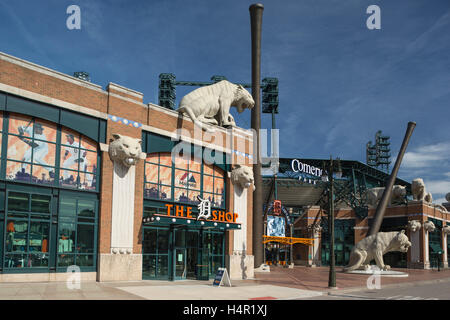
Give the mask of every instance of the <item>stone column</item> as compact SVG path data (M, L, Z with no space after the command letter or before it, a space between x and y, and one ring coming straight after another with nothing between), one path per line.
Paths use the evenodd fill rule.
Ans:
M429 252L429 232L433 232L435 229L435 228L434 224L430 221L425 221L424 224L424 230L425 234L424 239L424 269L430 269Z
M443 254L443 266L444 268L448 268L448 246L447 248L448 240L448 235L450 232L450 226L444 226L442 230L442 236Z
M133 253L135 221L135 198L136 164L139 160L141 156L141 151L140 140L117 134L113 134L114 140L109 146L109 154L113 163L112 196L111 221L110 248L110 252L106 253L101 253L99 259L99 281L142 280L142 254ZM128 154L123 150L124 148L132 150ZM123 147L125 143L129 148ZM138 150L133 149L138 146Z
M421 252L420 233L421 225L420 221L416 220L412 220L408 222L408 228L410 232L410 240L411 244L410 253L410 259L407 266L409 268L421 268L420 254Z
M233 170L231 174L231 180L233 184L233 194L234 198L233 205L233 212L238 214L237 223L241 224L240 230L233 230L233 248L232 253L229 257L229 268L230 278L238 280L243 279L254 278L254 266L253 255L248 255L247 252L248 249L247 238L248 193L249 195L248 189L253 190L254 187L246 184L243 180L242 170L253 170L246 166L247 169L243 169L243 166L237 165Z
M321 266L320 265L321 260L320 253L320 243L319 238L322 228L317 224L312 227L313 242L312 251L312 256L311 267Z

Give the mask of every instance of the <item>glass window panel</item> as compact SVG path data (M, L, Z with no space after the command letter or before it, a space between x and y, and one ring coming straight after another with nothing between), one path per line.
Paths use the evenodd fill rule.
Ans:
M168 276L168 255L158 255L157 258L157 273L156 271L157 277L164 277Z
M92 225L78 224L77 237L77 252L84 253L94 253L94 225Z
M160 165L164 165L167 166L172 167L172 158L171 153L160 153Z
M27 254L23 253L16 253L12 254L5 254L5 258L4 265L5 268L22 268L26 266L27 264Z
M78 174L76 171L62 170L60 170L60 185L65 187L69 187L76 188L78 185L78 178L79 180Z
M67 128L62 128L61 133L61 143L68 146L77 145L80 143L79 134L76 132Z
M17 211L29 211L29 195L25 193L13 192L9 192L8 195L8 210Z
M28 223L28 221L14 220L9 219L7 222L7 228L5 246L6 252L26 252L27 250Z
M156 255L144 255L143 258L143 278L147 277L152 278L156 277Z
M188 231L187 234L187 241L186 246L189 247L197 247L198 245L198 232L194 231Z
M80 163L79 169L80 171L89 172L91 173L96 172L97 164L97 153L88 151L81 150L80 154L81 158L79 159Z
M67 198L62 198L60 202L59 213L60 216L70 216L75 217L76 215L76 201L75 199Z
M188 169L189 159L190 158L178 155L175 155L175 167L179 169L182 169L186 170Z
M146 182L158 183L158 165L153 164L149 163L146 163L145 168L146 178Z
M38 119L37 118L34 122L34 139L44 140L47 141L52 142L56 142L57 130L57 128L55 124L44 120Z
M159 199L163 199L161 200L167 199L171 199L171 187L164 186L160 185L159 187L160 191L160 195Z
M144 233L143 250L143 254L151 254L156 253L157 235L157 230L155 229L144 229Z
M51 197L52 196L46 195L32 194L31 197L31 211L33 212L46 213L50 213Z
M221 208L225 207L225 203L224 199L225 200L223 196L221 195L216 195L218 194L214 195L214 200L212 204L212 206L217 207L221 207Z
M188 182L188 187L189 189L200 190L201 184L201 177L199 173L189 173L188 179L187 184Z
M27 154L26 158L28 159L28 162L31 162L31 151L32 149L30 145L33 141L30 139L24 138L20 139L20 137L9 135L8 138L8 150L7 155L8 159L16 160L21 161L25 161L25 154Z
M169 230L165 229L158 229L158 240L157 238L158 246L158 253L161 254L167 254L168 252L168 244Z
M187 189L185 189L175 188L174 193L174 195L175 201L180 202L189 202L188 193Z
M167 185L171 185L172 172L172 168L170 167L169 167L160 166L159 169L160 170L159 175L159 183Z
M204 173L204 174L213 175L214 169L213 170L213 165L210 165L205 163L203 167Z
M212 193L214 188L213 185L213 176L209 176L205 175L203 177L203 191L206 192Z
M96 183L94 179L94 175L93 174L85 173L79 173L79 188L85 190L95 190L96 188Z
M196 204L200 202L197 197L200 196L200 191L193 191L189 190L188 195L190 204L191 203L192 203Z
M95 201L85 200L79 200L78 203L78 215L80 216L91 217L95 217Z
M223 179L224 175L224 170L223 170L220 168L216 166L214 166L214 176L218 177L222 177Z
M85 151L81 150L77 147L79 146L74 146L75 142L72 146L61 146L60 161L60 167L65 169L78 170L79 166L80 161L81 162L80 158L84 160L82 156L87 152Z
M192 171L200 173L201 171L201 159L191 159L191 160L189 164L189 170Z
M32 170L32 182L34 183L47 185L49 184L53 184L55 175L55 169L51 167L46 167L37 165L33 165Z
M206 199L210 201L213 206L213 203L215 199L214 195L212 194L207 193L203 193L203 199Z
M59 254L57 258L57 265L60 267L67 267L73 265L75 265L75 255L73 254Z
M10 114L9 121L9 132L13 134L21 135L25 137L32 137L32 133L33 121L31 117L23 116L14 114Z
M94 266L94 259L93 255L79 254L76 258L76 265L81 267Z
M28 267L48 267L49 258L49 254L45 253L32 253L28 255Z
M97 151L97 144L94 140L87 138L89 137L82 136L81 139L81 147L85 149L87 149L93 151Z
M158 191L158 187L156 184L152 184L148 183L146 185L145 183L144 196L147 198L151 198L158 199L159 194Z
M223 194L224 192L224 180L220 178L215 177L214 180L214 193L219 194Z
M6 179L14 181L23 182L30 182L31 180L31 165L23 163L11 161L7 161L6 175Z
M187 171L176 169L175 172L175 187L182 187L186 188L188 184L189 176L189 175L188 171Z
M61 221L60 220L59 227L58 252L59 253L74 253L75 251L75 244L76 224L74 223L61 223Z
M184 247L186 242L185 235L185 230L181 229L176 229L175 232L175 246L180 247Z
M149 162L156 164L158 164L158 153L151 153L153 154L148 154L146 158L146 161Z

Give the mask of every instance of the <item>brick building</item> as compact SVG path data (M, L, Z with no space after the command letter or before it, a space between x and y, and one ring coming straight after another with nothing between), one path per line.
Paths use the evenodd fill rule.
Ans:
M263 177L264 190L263 194L266 201L266 207L277 197L286 208L292 208L292 237L313 239L313 245L294 244L292 258L296 265L314 266L329 265L330 251L328 225L328 201L327 186L320 181L320 174L315 175L297 170L299 162L306 164L311 168L323 168L327 159L291 159L281 158L276 180L268 169ZM407 193L403 203L388 204L379 232L400 231L404 229L413 246L406 253L394 252L384 255L384 262L392 267L403 268L428 268L447 267L450 256L450 245L447 240L450 222L450 214L446 209L450 209L450 202L440 205L428 203L424 201L414 201L411 192L411 184L397 177L395 184L405 186ZM342 177L334 179L335 185L334 197L335 207L335 265L344 266L348 264L351 251L354 245L366 237L374 218L376 206L368 203L365 194L367 189L384 186L390 174L356 161L342 160ZM412 230L407 226L412 219L418 221L421 227L417 230ZM279 246L284 253L283 257L289 261L290 247ZM436 229L432 230L425 227L427 221L432 221ZM286 237L290 236L290 228L286 228Z
M239 196L230 180L230 172L235 162L251 166L253 136L250 131L238 128L226 129L217 127L213 135L196 130L190 118L180 115L175 111L150 103L144 105L142 93L110 82L104 90L101 86L20 59L0 52L0 103L1 127L0 206L0 281L46 281L67 279L69 266L80 267L82 279L100 281L154 279L209 279L219 266L227 266L232 278L253 277L252 237L252 198L250 189ZM116 134L141 140L142 153L140 159L132 169L133 175L127 175L126 191L117 187L123 176L118 176L115 164L108 155L109 145ZM196 219L200 199L209 199L212 209L213 217L204 221Z

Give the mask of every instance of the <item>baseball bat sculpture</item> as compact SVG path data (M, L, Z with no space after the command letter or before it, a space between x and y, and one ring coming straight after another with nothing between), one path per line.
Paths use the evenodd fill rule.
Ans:
M256 132L256 140L253 141L254 149L254 153L253 157L254 161L253 168L255 189L253 193L253 246L254 264L255 268L260 267L263 262L263 217L262 210L263 206L262 199L262 185L260 147L261 109L260 77L261 61L261 40L262 18L264 7L262 4L253 4L249 7L251 24L251 48L252 70L252 94L255 104L251 112L251 128Z
M396 160L395 164L388 181L383 193L382 197L376 209L373 223L371 227L367 236L370 236L378 233L383 220L384 215L387 205L392 193L393 186L395 182L399 168L401 163L411 136L416 125L416 122L409 122L401 147Z

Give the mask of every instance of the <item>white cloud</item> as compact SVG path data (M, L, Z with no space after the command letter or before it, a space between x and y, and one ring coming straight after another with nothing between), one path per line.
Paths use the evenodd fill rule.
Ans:
M402 161L402 166L405 168L415 168L432 167L436 167L436 165L443 165L440 162L449 160L450 148L450 143L444 142L442 143L438 143L433 145L429 145L416 148L414 151L406 152ZM445 174L450 176L450 171Z

